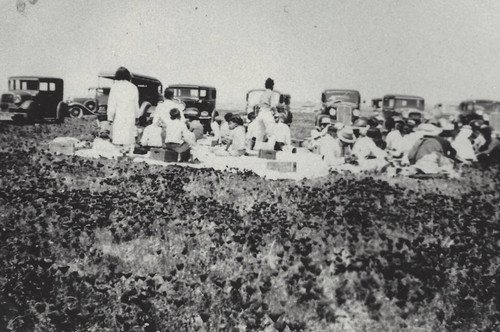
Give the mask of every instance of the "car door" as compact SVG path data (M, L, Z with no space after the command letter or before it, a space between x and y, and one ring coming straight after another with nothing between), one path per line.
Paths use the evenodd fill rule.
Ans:
M59 102L62 98L55 82L45 81L40 81L39 90L38 101L40 108L41 116L44 118L55 118L57 115L57 107Z

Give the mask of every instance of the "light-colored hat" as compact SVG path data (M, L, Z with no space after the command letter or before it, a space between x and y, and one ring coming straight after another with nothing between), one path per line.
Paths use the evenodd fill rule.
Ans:
M345 124L341 122L336 122L334 125L334 126L338 131L343 129L345 126Z
M423 123L418 126L416 130L424 134L425 135L431 136L435 136L439 135L442 131L442 129L430 123Z
M331 120L330 117L324 117L320 119L320 125L325 124L331 124Z
M354 133L351 127L345 127L337 133L338 137L341 141L342 141L346 143L353 143L355 142L355 138Z

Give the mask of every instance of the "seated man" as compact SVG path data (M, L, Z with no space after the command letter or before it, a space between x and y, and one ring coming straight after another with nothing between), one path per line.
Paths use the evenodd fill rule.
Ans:
M330 118L328 117L324 117L322 118L321 118L319 123L319 127L315 127L311 132L311 136L304 141L303 146L307 148L307 149L311 151L315 151L318 149L319 143L319 139L320 139L327 133L328 129L328 128L332 123Z
M286 119L286 115L282 113L277 113L274 117L276 122L269 140L274 143L274 151L283 151L285 147L291 147L291 134L290 127L285 123Z

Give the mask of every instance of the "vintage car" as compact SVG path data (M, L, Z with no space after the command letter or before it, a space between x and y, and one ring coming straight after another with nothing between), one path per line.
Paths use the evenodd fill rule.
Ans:
M281 92L273 89L273 102L276 106L276 111L279 113L284 113L286 117L285 123L290 124L293 120L293 115L290 108L291 99L291 95L286 93ZM258 116L260 99L262 95L265 91L265 89L252 89L247 92L246 97L246 105L245 112L247 115L251 112L253 112Z
M475 100L466 100L460 103L458 107L459 111L459 121L464 124L468 124L471 120L482 120L490 123L490 118L491 114L495 112L496 115L500 109L500 101L488 100Z
M197 112L200 121L204 127L204 132L211 132L210 123L216 107L216 102L217 92L215 87L189 84L174 84L166 87L166 89L172 90L174 94L174 100L184 104L185 108L184 112Z
M360 115L360 111L361 97L359 91L355 90L335 89L327 89L322 92L321 98L322 104L316 118L316 125L318 125L321 118L329 116L333 121L342 123L346 125L350 125L358 119Z
M113 84L115 74L110 72L103 72L98 75L98 86L89 88L89 97L72 98L68 99L69 111L69 116L74 117L81 117L85 115L96 115L105 119L107 112L107 104L110 91ZM138 87L139 95L139 103L143 116L152 112L162 98L162 84L158 79L148 76L131 73L131 82Z
M383 108L382 110L384 119L386 120L394 116L401 116L405 120L414 120L417 124L421 123L424 117L425 103L424 98L416 96L392 94L388 94L383 97Z
M1 96L0 103L0 120L14 121L21 123L30 123L39 122L45 120L54 120L57 122L63 122L65 116L67 116L68 109L67 105L63 100L64 84L63 79L59 78L32 76L14 76L8 78L8 92L4 92Z

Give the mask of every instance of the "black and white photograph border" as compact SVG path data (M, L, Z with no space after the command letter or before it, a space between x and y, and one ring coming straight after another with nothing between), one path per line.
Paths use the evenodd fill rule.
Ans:
M167 1L158 0L0 0L2 29L0 35L0 243L0 331L147 331L500 331L500 129L499 2L470 0L416 1L316 0Z

